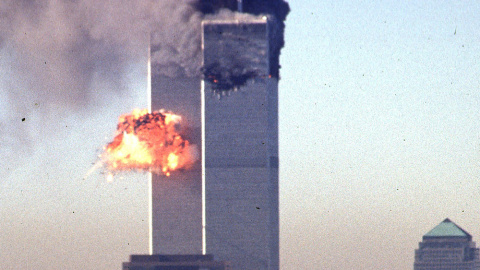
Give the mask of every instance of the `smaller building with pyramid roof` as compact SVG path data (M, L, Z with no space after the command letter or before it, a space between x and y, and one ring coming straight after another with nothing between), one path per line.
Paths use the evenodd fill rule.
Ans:
M472 236L459 226L447 218L423 236L423 241L419 243L419 248L415 250L415 255L414 270L480 270L479 249L475 247L475 242L472 241Z

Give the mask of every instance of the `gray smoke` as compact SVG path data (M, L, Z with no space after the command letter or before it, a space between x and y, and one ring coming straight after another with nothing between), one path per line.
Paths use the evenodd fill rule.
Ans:
M188 0L146 0L138 1L124 0L108 1L86 0L0 0L0 9L0 107L0 163L9 165L0 166L0 175L11 167L16 167L14 158L28 152L35 147L35 142L45 138L43 133L53 134L55 125L48 125L62 116L77 113L99 102L93 99L113 89L119 92L125 90L125 82L126 69L141 58L145 59L150 38L158 50L151 57L159 72L172 76L181 73L193 73L198 70L201 62L200 39L200 24L203 14L194 6L198 1Z
M172 77L201 75L200 23L205 14L221 14L221 9L236 9L236 0L146 0L138 1L124 0L108 1L86 0L2 0L0 4L0 53L8 48L9 53L14 54L15 61L11 65L17 77L22 83L21 87L15 84L3 90L10 103L36 102L41 104L44 111L56 111L60 108L79 109L87 106L92 95L92 81L95 76L117 89L122 90L122 79L125 66L146 53L147 46L151 38L153 72ZM244 12L257 15L262 14L269 14L279 29L278 42L272 42L272 76L278 77L278 61L279 51L283 43L283 22L289 10L287 3L281 0L244 1ZM17 99L21 94L28 99Z
M60 0L32 1L8 0L0 2L0 46L13 48L16 57L15 68L28 86L21 89L14 88L7 89L9 98L15 99L18 91L27 91L39 102L48 107L55 106L81 108L88 104L92 79L97 75L108 82L116 85L118 89L122 88L121 80L126 63L130 62L142 55L145 55L150 32L153 44L159 49L152 57L152 61L160 67L158 71L172 76L179 72L194 73L200 64L199 27L203 14L192 5L197 1L180 0L172 1L130 1L126 0L110 1L83 0L73 1Z

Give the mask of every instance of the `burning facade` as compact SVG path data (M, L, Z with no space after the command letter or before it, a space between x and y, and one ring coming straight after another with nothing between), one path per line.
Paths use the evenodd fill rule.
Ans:
M249 25L245 22L253 22L253 18L248 17L246 18L239 18L239 23L221 24L220 23L214 24L210 21L204 21L204 33L203 38L204 50L204 61L203 65L204 79L209 85L212 91L217 94L222 94L229 90L236 89L245 85L249 79L254 79L271 77L271 72L267 61L261 61L267 57L269 52L268 43L262 37L265 33L266 29L263 25L256 23ZM244 28L248 25L248 35L242 36L243 33L238 31L241 20ZM256 19L262 21L261 17Z
M203 80L203 123L202 127L205 201L205 230L206 252L213 254L221 260L230 261L233 269L279 269L278 180L278 103L277 78L269 76L271 69L269 53L270 44L269 23L266 17L256 17L244 21L234 20L204 20L202 24L204 67L236 59L235 63L242 66L242 70L256 74L244 83L240 90L223 99L212 97L221 81Z

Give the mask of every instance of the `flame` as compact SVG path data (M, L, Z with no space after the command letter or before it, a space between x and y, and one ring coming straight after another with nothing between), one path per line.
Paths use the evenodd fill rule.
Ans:
M162 172L166 174L168 176L170 175L169 171L172 171L176 169L178 165L179 157L179 156L174 153L170 153L167 158L167 165L166 165L162 168Z
M136 109L129 114L120 115L117 127L117 134L112 141L105 147L105 151L101 158L109 171L117 171L134 169L158 173L162 173L169 176L171 172L180 169L189 169L197 160L196 147L192 145L180 135L178 130L181 121L181 117L170 112L158 111L149 114L147 109L142 110Z

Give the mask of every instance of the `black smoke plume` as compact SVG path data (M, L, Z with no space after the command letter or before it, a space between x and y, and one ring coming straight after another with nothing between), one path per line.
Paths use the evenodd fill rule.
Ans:
M270 74L272 77L279 78L279 72L280 66L279 62L280 52L281 49L284 45L284 36L285 24L284 22L290 10L288 3L282 0L267 0L263 1L253 0L243 0L243 12L258 15L266 14L269 15L269 19L273 20L271 31L272 33L272 41L270 44L270 60L271 70Z

